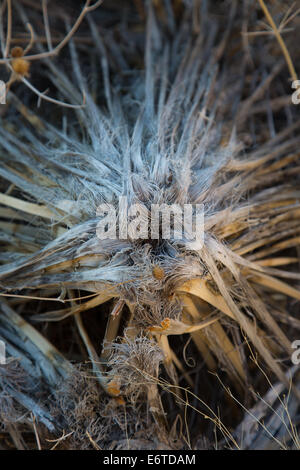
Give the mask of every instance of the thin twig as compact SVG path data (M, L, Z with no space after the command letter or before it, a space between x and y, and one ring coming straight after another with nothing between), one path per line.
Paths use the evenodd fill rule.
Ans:
M34 32L32 27L30 23L27 23L26 25L30 33L30 39L29 43L26 47L24 51L24 55L26 55L26 53L30 51L34 42Z
M45 30L46 40L47 38L47 43L49 51L52 51L53 48L52 43L50 30L49 21L48 11L47 6L48 0L42 0L43 17Z
M23 56L24 59L29 60L38 60L50 57L58 54L64 46L68 43L79 27L82 21L88 12L92 11L97 8L102 4L103 0L99 0L93 5L89 5L91 0L87 0L85 5L77 19L69 32L59 44L52 50L32 55ZM0 63L6 64L12 60L13 58L4 57L6 58L0 59Z
M9 54L11 37L12 27L12 17L11 0L7 0L7 31L5 49L4 54L4 58L7 58L8 54Z
M84 107L85 105L86 99L85 92L82 90L83 101L81 105L74 105L67 103L65 103L61 101L47 96L42 92L41 92L34 87L25 77L21 77L21 81L39 97L39 98L52 103L68 108L79 109Z
M50 443L55 442L55 445L49 450L55 450L55 449L59 444L60 442L64 440L68 437L72 435L75 432L73 431L69 432L71 433L65 434L65 432L63 429L63 435L59 438L54 440L46 439L46 441Z
M263 11L269 23L273 30L279 44L281 48L287 64L293 81L295 81L298 79L297 76L293 63L288 50L285 43L282 38L280 32L273 19L264 1L265 0L258 0Z
M42 450L39 437L36 425L36 420L35 416L31 413L33 425L35 435L37 443L38 449L38 450Z
M92 445L95 449L96 450L102 450L100 446L95 442L88 431L89 430L86 430L86 434L88 437Z

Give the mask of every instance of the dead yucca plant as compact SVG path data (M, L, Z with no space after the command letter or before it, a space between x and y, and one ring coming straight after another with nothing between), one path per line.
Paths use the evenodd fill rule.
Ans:
M113 397L130 394L132 400L143 396L166 441L168 423L159 392L159 367L162 362L171 383L177 387L179 370L189 385L194 386L170 340L173 336L189 334L209 371L226 370L233 386L241 392L251 378L248 357L248 342L271 372L285 385L289 385L280 360L292 355L291 341L281 323L300 324L290 316L288 299L300 300L298 269L284 269L297 266L300 235L299 179L297 121L268 139L261 138L259 147L244 149L239 139L254 104L283 66L276 64L258 92L242 100L242 90L248 90L243 76L239 76L240 89L229 84L238 64L231 63L225 53L235 21L236 5L234 1L222 34L218 32L217 22L203 6L202 14L197 3L187 2L181 22L170 2L169 7L170 17L161 9L146 8L145 71L138 71L132 56L139 56L138 40L129 31L120 33L124 42L119 49L112 37L105 42L92 18L88 20L94 45L93 58L101 61L105 107L96 105L81 67L80 52L69 42L73 75L86 93L86 107L74 110L77 116L65 114L60 129L40 118L41 126L34 130L9 115L1 123L1 177L11 185L0 194L1 238L2 245L0 279L3 313L28 336L62 377L71 366L30 326L7 314L16 302L25 308L30 299L44 300L44 312L31 316L31 321L51 322L73 317L92 364L94 373L104 391ZM153 204L205 204L204 247L200 250L190 250L186 239L100 240L97 236L97 207L103 203L117 204L119 196L127 196L129 203L142 203L147 209ZM47 76L68 100L77 99L79 94L66 74L49 60ZM105 328L102 349L91 340L86 324L90 310L97 309L100 323L107 308L111 309ZM117 73L109 80L109 65L117 70L122 67L124 77ZM63 302L63 308L51 310L50 303ZM225 71L220 74L218 65L222 57ZM182 397L179 387L173 395L180 401ZM3 333L6 343L13 340ZM291 391L299 397L298 389Z

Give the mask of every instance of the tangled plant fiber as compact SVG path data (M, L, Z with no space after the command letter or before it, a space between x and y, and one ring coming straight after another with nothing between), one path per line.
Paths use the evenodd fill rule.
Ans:
M71 436L58 441L59 445L100 448L112 446L115 441L132 439L137 447L197 447L201 426L179 427L190 392L194 409L201 403L194 399L206 385L199 383L198 365L223 376L243 404L258 397L255 390L265 372L291 391L294 400L300 397L298 387L290 384L289 370L293 339L300 323L293 302L300 300L299 275L299 125L292 105L279 95L287 84L287 69L272 35L264 40L263 53L256 53L257 72L251 69L244 35L236 44L236 32L256 24L259 6L248 1L221 4L214 12L214 1L138 2L141 17L131 24L124 14L137 6L102 5L86 18L85 32L93 48L77 45L74 37L68 37L63 65L46 53L40 40L35 45L41 59L41 76L57 88L57 100L73 105L53 110L54 103L43 103L42 109L35 109L28 91L20 88L7 94L8 107L0 121L0 175L2 179L0 198L0 261L0 337L6 342L8 355L19 360L35 387L13 389L11 405L32 413L52 437L67 429ZM97 237L97 207L104 203L117 206L120 196L127 196L129 204L143 203L149 222L151 204L203 204L205 209L204 248L192 251L185 239L101 240ZM212 412L210 419L232 446L238 444ZM21 26L28 20L27 2L19 1L15 6ZM89 378L84 378L73 363L90 360ZM194 357L195 372L190 374L186 352ZM71 28L66 12L55 18ZM34 24L36 12L29 19L35 38ZM27 93L24 106L17 96ZM5 391L5 372L0 386ZM282 11L279 1L274 15ZM85 106L78 106L84 93ZM62 386L67 379L71 385L68 389ZM256 367L257 356L263 370ZM206 412L215 406L207 403Z

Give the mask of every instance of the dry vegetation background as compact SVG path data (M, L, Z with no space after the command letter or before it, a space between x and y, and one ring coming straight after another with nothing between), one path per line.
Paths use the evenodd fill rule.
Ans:
M300 27L299 2L242 0L238 1L173 0L111 0L92 2L14 0L1 2L1 46L0 77L6 84L6 105L0 106L0 337L7 345L8 363L0 366L0 449L221 449L299 448L299 376L291 361L291 341L300 338L300 312L299 106L291 104L292 82L300 72L299 59ZM176 256L167 255L158 245L150 249L137 245L97 248L94 237L97 191L103 191L99 167L93 168L85 156L101 154L101 143L115 166L118 153L146 152L147 143L158 142L168 150L181 144L189 162L200 158L196 150L204 148L206 173L196 165L183 167L206 184L190 185L187 198L208 204L206 245L199 257L176 245ZM161 116L150 110L155 130L142 121L132 133L139 115L138 108L153 85L153 107L166 105ZM188 184L180 189L180 171L174 163L174 181L161 183L163 195L175 194L179 201ZM103 179L109 191L122 184L111 168ZM136 183L135 194L143 194L148 179ZM178 138L190 129L189 146ZM125 120L128 125L128 141L123 130ZM101 132L94 129L101 120Z

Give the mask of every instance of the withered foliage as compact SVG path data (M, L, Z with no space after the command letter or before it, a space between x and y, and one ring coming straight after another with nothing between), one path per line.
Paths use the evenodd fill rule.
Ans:
M300 393L297 372L291 370L292 342L299 334L299 264L300 222L299 109L292 101L291 81L297 78L299 11L291 2L273 1L270 10L264 1L208 1L189 0L84 2L74 7L74 2L6 1L2 4L0 35L7 104L0 108L0 337L5 343L9 362L0 369L0 410L4 430L2 446L60 448L187 448L220 447L299 447L296 417ZM141 203L145 208L145 219L151 221L151 204L205 205L204 248L192 251L186 239L98 239L97 234L97 207L105 202L117 206L120 196L126 196L130 204ZM249 408L256 423L264 416L270 427L254 439L247 412ZM262 410L258 402L263 394L271 404ZM289 389L290 404L281 400ZM276 422L279 412L286 417Z

